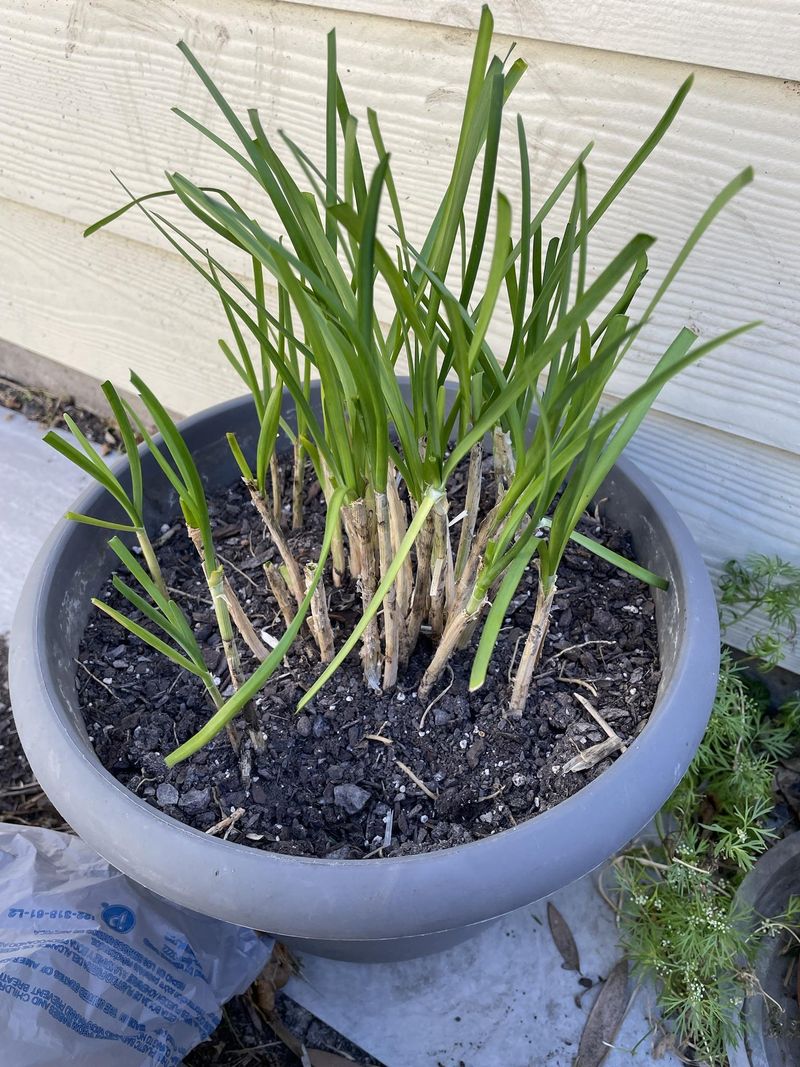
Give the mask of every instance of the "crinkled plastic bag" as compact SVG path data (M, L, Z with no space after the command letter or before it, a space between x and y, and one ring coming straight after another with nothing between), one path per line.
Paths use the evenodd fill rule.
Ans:
M221 1004L247 988L266 963L271 945L252 931L194 913L167 902L130 881L76 837L48 830L0 824L0 1063L9 1067L54 1067L71 1062L86 1067L172 1067L213 1031L221 1018Z

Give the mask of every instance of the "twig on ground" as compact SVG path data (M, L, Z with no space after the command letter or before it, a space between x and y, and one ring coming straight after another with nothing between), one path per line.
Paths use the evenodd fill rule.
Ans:
M454 672L448 663L446 667L450 674L450 680L447 686L435 697L427 705L420 719L418 726L420 731L424 728L424 724L427 716L432 707L440 700L442 699L454 684Z
M421 779L417 777L411 769L405 764L399 760L395 760L396 766L412 780L431 800L435 801L438 799L437 795L428 788Z

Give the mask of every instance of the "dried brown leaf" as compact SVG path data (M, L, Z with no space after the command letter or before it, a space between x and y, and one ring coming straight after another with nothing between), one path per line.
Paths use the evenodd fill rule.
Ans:
M334 1053L325 1050L311 1049L307 1049L308 1059L313 1067L360 1067L356 1062Z
M255 1002L263 1017L275 1034L296 1056L300 1057L303 1049L302 1043L284 1025L276 1009L275 1001L276 993L285 986L291 977L298 972L297 963L288 948L279 942L275 942L269 960L254 985L253 989Z
M626 1012L628 1003L628 962L624 957L613 968L599 993L586 1021L576 1058L573 1067L599 1067L609 1052Z
M566 921L558 910L552 903L548 903L547 908L548 923L553 940L563 960L562 969L572 970L580 972L580 962L578 949L571 931Z

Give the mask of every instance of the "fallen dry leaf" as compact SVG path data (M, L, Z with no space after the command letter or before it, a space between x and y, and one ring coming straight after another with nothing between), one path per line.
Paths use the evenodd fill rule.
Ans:
M311 1049L307 1049L308 1059L313 1067L358 1067L358 1064L351 1060L337 1054L325 1050Z
M276 994L298 970L297 964L288 948L276 940L269 959L254 986L255 1002L263 1017L279 1039L298 1057L302 1056L303 1048L302 1043L286 1028L277 1012L275 1004Z
M600 992L589 1014L582 1034L577 1056L572 1067L598 1067L608 1054L627 1010L628 998L628 962L624 957L614 966Z
M558 910L552 903L548 903L547 908L548 923L554 943L563 959L563 969L572 970L580 972L580 962L578 949L571 931L566 921Z
M275 1000L277 992L285 986L291 977L299 973L298 964L289 949L280 942L275 942L270 958L255 984L255 1002L263 1017L280 1041L298 1058L314 1067L359 1067L354 1061L325 1050L307 1049L299 1039L285 1026L276 1009Z

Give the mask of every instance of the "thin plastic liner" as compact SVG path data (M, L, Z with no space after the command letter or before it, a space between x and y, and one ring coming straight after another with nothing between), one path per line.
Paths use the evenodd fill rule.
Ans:
M53 1067L71 1062L86 1067L172 1067L213 1031L221 1018L221 1004L247 988L265 965L272 944L250 930L191 912L157 897L116 871L79 839L62 832L0 824L0 1063L9 1067Z

